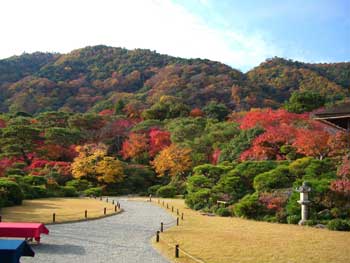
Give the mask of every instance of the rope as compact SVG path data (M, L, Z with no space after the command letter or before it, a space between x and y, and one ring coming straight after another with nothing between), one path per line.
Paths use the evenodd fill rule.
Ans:
M185 251L179 247L178 250L179 248L179 252L180 251L184 254L186 255L193 260L200 263L205 263L203 260L196 258L192 255Z
M182 249L179 247L178 249L186 256L196 262L200 263L204 263L206 262L202 260L198 258L197 258L186 251ZM172 245L164 240L163 238L160 238L159 241L162 242L168 246L168 247L173 248L174 248L175 245ZM163 223L163 226L172 224L177 223L177 219L167 223ZM175 206L174 208L174 213L177 213L177 211L175 211ZM167 206L166 205L165 203L163 207ZM161 201L159 201L159 204L161 204Z
M55 213L54 211L55 216L58 217L66 217L78 215L82 215L83 218L85 215L85 210L82 211L73 213L63 213L65 214ZM95 209L93 210L86 210L87 212L88 217L89 215L89 214L97 212L101 212L102 215L104 213L104 209ZM114 208L106 208L106 213L113 211L114 213Z
M163 225L170 225L176 223L177 220L173 220L173 221L166 223L163 222Z
M180 251L191 259L195 261L196 262L200 263L204 263L206 262L202 260L197 258L184 250L179 247L178 250L179 248L179 252ZM162 242L168 246L168 247L172 248L176 245L172 245L164 240L163 238L160 238L160 242Z

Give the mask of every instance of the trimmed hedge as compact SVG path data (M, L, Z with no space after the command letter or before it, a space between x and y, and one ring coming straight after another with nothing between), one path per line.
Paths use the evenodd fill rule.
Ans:
M79 196L79 195L76 189L72 186L63 186L65 187L61 187L60 189L62 192L63 197L75 197Z
M91 188L84 191L84 194L87 196L102 196L102 188L98 187L94 187L96 188Z
M23 193L19 185L15 182L5 179L0 179L1 199L0 205L4 206L21 205L24 197Z
M255 194L247 195L238 202L238 203L234 205L234 209L233 210L235 215L239 217L242 217L252 219L256 219L262 216L263 206L260 204L259 199L258 193L253 193Z
M350 220L335 219L328 221L327 227L329 230L346 231L350 231Z
M209 207L211 203L211 190L209 189L204 188L196 192L191 193L186 196L186 200L185 201L188 206L193 209L198 210Z
M265 173L260 174L254 178L254 189L257 191L269 191L273 189L283 188L290 187L292 186L293 180L290 175L288 166L282 165L268 172L263 172Z
M163 186L158 189L156 193L157 195L157 196L165 198L171 198L175 196L177 191L177 190L174 186L168 185L164 186Z

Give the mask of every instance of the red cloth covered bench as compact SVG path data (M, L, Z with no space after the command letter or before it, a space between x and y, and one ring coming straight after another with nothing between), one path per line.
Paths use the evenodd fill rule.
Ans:
M26 239L33 238L39 243L40 241L40 235L43 234L49 234L49 231L44 224L40 223L20 223L4 222L0 222L0 237L10 237L19 238L21 237Z

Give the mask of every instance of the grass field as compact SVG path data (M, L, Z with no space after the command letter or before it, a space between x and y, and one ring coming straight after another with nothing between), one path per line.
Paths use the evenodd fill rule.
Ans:
M174 253L174 248L175 244L179 244L182 249L200 259L204 262L217 263L250 262L254 263L271 262L304 262L313 263L350 262L350 232L341 232L331 231L324 229L317 229L309 227L300 227L295 225L277 224L247 220L237 218L211 217L203 215L186 207L183 200L173 199L162 199L160 204L162 207L162 200L169 204L169 208L167 211L171 212L171 206L180 209L180 216L184 212L184 221L180 221L180 226L173 227L160 235L161 242L157 243L153 239L153 243L156 248L173 262L190 263L195 261L186 256L180 251L180 258L175 260ZM153 199L153 203L157 205L157 199ZM176 217L176 208L173 213ZM170 249L166 243L171 244Z
M88 210L88 219L97 218L104 216L104 208L106 208L107 215L114 213L115 206L110 202L109 202L86 198L46 198L48 199L25 200L21 206L16 206L3 208L0 210L0 214L4 222L33 222L52 223L53 213L56 213L56 223L75 221L85 219L85 210Z

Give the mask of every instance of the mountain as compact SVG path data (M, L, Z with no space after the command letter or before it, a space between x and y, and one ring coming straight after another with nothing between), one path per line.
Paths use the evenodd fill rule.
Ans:
M348 97L350 84L350 63L318 64L303 63L279 58L269 59L245 74L222 63L201 59L185 59L159 54L153 51L140 49L130 50L99 45L75 50L67 54L33 53L0 60L0 111L7 112L23 111L32 114L52 110L60 110L78 112L93 111L97 112L113 107L120 99L126 104L138 105L141 109L149 108L164 96L170 96L192 108L197 107L203 107L213 100L224 104L232 110L246 110L252 107L270 107L277 108L289 98L292 92L300 90L310 90L318 92L325 96L330 102Z

